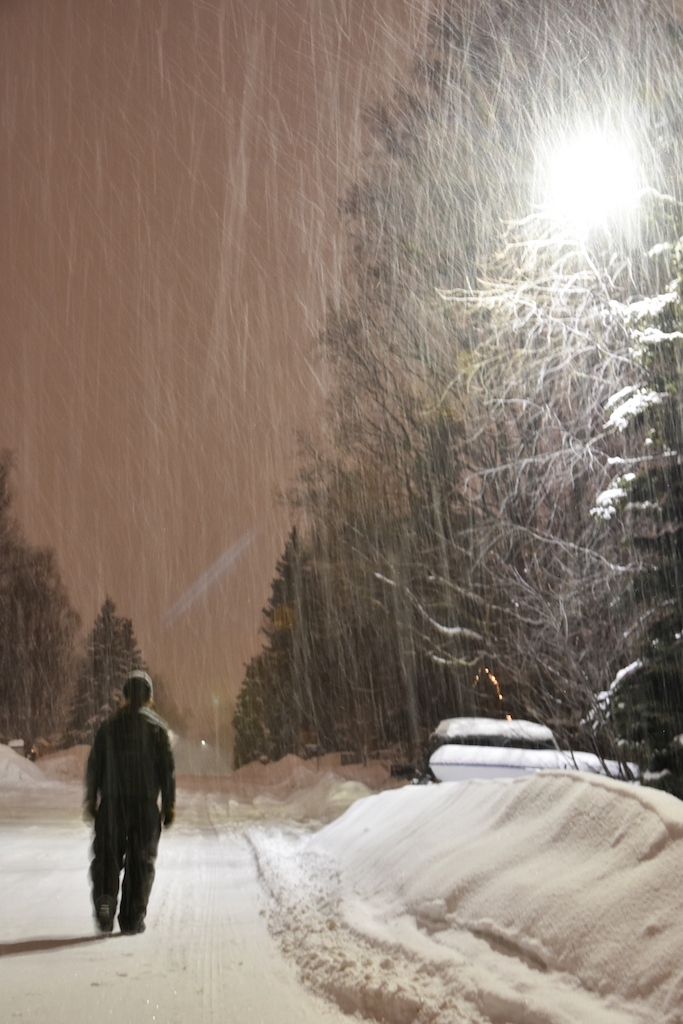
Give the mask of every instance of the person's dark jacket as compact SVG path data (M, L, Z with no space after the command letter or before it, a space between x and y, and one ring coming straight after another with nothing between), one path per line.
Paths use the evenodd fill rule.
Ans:
M160 794L163 820L168 825L173 819L175 799L175 775L174 760L166 724L149 706L129 704L120 709L100 726L88 759L86 775L86 805L91 814L95 814L99 802L106 802L115 814L122 815L156 804Z

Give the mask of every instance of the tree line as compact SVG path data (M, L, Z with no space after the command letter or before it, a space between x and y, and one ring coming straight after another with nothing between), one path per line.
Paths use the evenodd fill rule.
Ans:
M11 473L13 466L11 453L0 451L0 740L23 739L26 752L70 745L77 743L91 743L99 723L122 702L122 686L130 669L146 667L130 619L117 615L114 602L108 596L85 639L81 638L81 619L71 603L52 549L34 547L26 541L12 513ZM156 679L155 696L165 713L174 712L173 705L164 699L163 687Z
M635 757L670 789L679 786L678 736L683 735L681 567L681 342L683 331L680 195L681 26L659 4L468 0L442 5L410 82L368 116L367 176L351 189L341 207L348 244L343 294L330 309L317 346L332 382L322 432L304 443L301 474L287 500L298 525L288 539L264 614L265 647L248 665L235 716L237 762L315 747L365 752L394 745L411 760L439 718L477 713L529 718L551 724L563 744L593 748L603 756ZM627 225L608 224L588 239L554 232L539 206L534 168L544 141L595 117L617 120L625 97L634 109L648 178L637 216Z

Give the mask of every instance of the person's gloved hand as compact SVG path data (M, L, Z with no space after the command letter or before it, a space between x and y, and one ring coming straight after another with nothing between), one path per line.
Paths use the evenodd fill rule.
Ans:
M164 813L163 822L165 828L170 827L173 823L175 815L175 807L172 807L164 809Z

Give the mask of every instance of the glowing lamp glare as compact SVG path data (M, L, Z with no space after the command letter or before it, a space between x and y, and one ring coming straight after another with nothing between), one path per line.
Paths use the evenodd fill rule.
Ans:
M611 138L595 130L576 137L560 148L551 164L546 213L549 219L583 236L593 228L603 226L617 215L626 213L636 205L639 193L636 162L633 151L623 141Z

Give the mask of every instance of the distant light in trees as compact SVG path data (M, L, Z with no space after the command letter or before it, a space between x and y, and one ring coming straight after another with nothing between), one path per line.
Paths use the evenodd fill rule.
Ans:
M491 683L494 687L496 691L498 699L502 701L503 697L501 692L499 683L495 675L486 667L483 670L485 676ZM481 678L481 672L477 672L473 686L475 689Z

